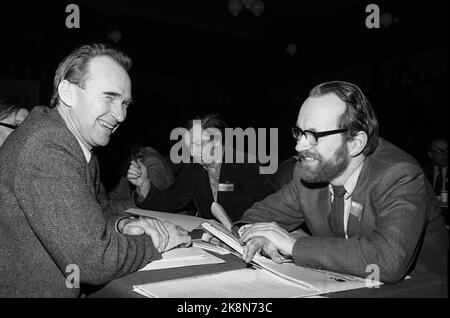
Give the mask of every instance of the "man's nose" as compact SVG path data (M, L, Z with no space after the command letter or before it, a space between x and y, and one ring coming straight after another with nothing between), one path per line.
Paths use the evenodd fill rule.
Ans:
M112 108L112 113L113 117L117 120L118 123L120 123L124 121L126 117L126 112L122 106L122 104L120 103L114 103L113 110Z
M295 149L298 153L299 152L310 149L311 147L311 146L307 139L305 135L301 135L297 140L297 143Z

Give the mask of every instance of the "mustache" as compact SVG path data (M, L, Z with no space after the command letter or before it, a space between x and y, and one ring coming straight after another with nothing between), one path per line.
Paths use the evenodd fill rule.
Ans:
M297 156L299 161L301 158L305 158L307 157L312 158L318 160L320 160L320 156L317 154L313 152L307 151L301 151L303 152L298 152L298 154Z

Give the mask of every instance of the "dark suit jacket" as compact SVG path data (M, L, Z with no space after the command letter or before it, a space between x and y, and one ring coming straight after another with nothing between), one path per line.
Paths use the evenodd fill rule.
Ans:
M139 206L146 209L174 212L181 209L185 208L188 203L193 200L198 211L199 216L208 219L214 219L210 209L214 200L210 184L208 172L200 165L196 163L185 163L175 183L170 187L163 191L159 191L156 187L152 186L146 198ZM243 212L257 202L263 199L274 192L274 188L269 175L259 174L259 165L256 163L247 163L222 163L219 180L219 183L229 183L234 185L234 191L218 191L217 202L223 206L232 220L237 222L242 216Z
M80 284L100 285L118 277L134 272L153 259L160 257L149 236L126 236L116 232L115 223L123 215L114 215L110 213L106 203L98 196L101 190L96 159L93 157L88 165L81 148L75 137L68 129L57 110L44 107L35 107L23 124L10 135L0 150L0 256L0 297L72 297L80 295L80 289L66 287L66 276L75 272L67 265L74 264L79 268Z
M433 162L430 162L428 163L422 167L425 174L425 175L432 186L433 186L434 178L434 166Z
M241 221L247 223L275 221L289 231L297 227L305 221L313 236L297 239L293 249L293 259L296 264L316 267L366 277L369 273L365 271L369 264L379 265L381 281L389 283L397 282L413 269L445 275L447 270L448 236L443 218L438 207L438 203L431 187L418 163L409 155L382 138L376 151L366 159L352 196L352 201L360 203L363 207L360 219L350 213L347 229L349 239L333 237L327 218L330 210L331 200L328 185L314 189L302 183L298 175L298 166L291 182L276 193L246 211Z
M435 168L435 166L433 162L430 162L423 166L423 168L424 172L431 185L434 186ZM448 189L448 171L447 169L447 174L443 176L445 179L445 188Z

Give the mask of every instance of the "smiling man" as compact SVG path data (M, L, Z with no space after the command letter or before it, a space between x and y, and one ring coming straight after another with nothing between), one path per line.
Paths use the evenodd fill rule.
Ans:
M277 262L281 261L281 255L291 257L297 265L308 266L366 277L374 265L378 267L381 281L388 283L398 282L413 270L446 275L448 248L448 234L431 186L417 162L409 155L385 140L378 137L378 122L370 103L358 87L350 83L336 81L321 84L312 89L308 97L301 107L293 134L297 142L296 148L299 158L292 182L246 211L242 219L233 226L240 234L244 249L244 259L249 262L255 253L261 251ZM289 233L297 228L305 222L312 236Z
M182 244L190 244L190 238L186 231L169 223L147 218L133 219L120 214L113 214L109 208L108 202L103 200L97 159L91 152L94 147L107 145L113 133L125 119L128 106L131 102L131 83L128 73L132 60L124 53L101 44L80 46L61 62L55 74L52 108L35 107L27 119L6 141L0 150L0 242L0 297L73 297L82 295L84 286L102 285L115 278L134 272L153 260L161 257L160 253Z

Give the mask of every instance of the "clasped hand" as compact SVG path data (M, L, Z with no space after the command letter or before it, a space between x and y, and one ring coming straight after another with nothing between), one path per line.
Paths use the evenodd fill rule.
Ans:
M147 217L141 217L137 219L124 219L119 224L119 229L121 233L129 235L140 235L145 234L150 236L156 249L161 253L165 252L178 246L191 246L191 238L187 231L181 227L170 222Z
M146 197L150 189L150 183L147 170L144 164L139 160L132 160L129 168L127 172L127 178L129 182L136 186L137 191L141 199Z

